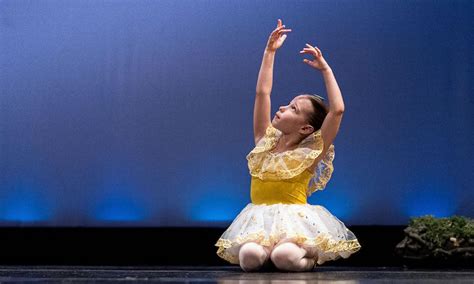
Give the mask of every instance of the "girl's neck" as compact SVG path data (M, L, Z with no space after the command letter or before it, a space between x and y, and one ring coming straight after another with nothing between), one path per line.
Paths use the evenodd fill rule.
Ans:
M287 151L296 149L300 142L301 142L301 138L300 138L298 133L294 134L291 134L287 135L281 134L281 135L277 141L276 145L273 150L270 151L273 153L279 153Z

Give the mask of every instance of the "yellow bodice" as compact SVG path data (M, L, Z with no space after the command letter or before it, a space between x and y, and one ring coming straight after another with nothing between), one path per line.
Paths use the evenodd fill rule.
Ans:
M257 177L251 176L251 201L255 204L274 204L278 203L289 204L307 204L307 196L306 192L308 187L308 183L312 176L311 172L305 170L300 174L290 179L278 180L263 180Z
M269 124L266 130L264 137L257 142L256 146L246 157L248 161L249 172L251 176L251 201L255 204L273 204L277 203L292 204L306 204L309 196L317 190L323 190L331 177L334 168L332 164L334 157L334 145L330 145L323 156L324 143L320 129L311 134L301 141L297 148L279 153L271 153L283 133ZM319 161L316 167L312 167L315 161Z

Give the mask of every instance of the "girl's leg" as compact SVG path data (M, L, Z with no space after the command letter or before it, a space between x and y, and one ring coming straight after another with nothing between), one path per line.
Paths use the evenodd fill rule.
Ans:
M270 251L265 247L258 244L254 242L247 242L240 247L239 254L239 262L242 269L247 272L255 271L261 268L270 257Z
M315 263L315 258L306 257L308 252L303 248L291 242L284 242L277 245L272 251L270 256L272 261L278 269L289 271L311 271Z

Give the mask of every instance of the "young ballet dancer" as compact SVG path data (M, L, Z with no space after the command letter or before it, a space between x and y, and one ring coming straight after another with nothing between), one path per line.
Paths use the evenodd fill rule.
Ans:
M344 110L344 102L333 72L318 47L307 44L299 53L312 56L312 60L306 59L302 60L309 66L319 71L324 79L329 103L326 107L323 98L317 95L301 94L292 99L288 105L280 107L271 120L270 115L274 59L277 49L281 47L291 29L286 29L279 18L276 28L270 35L265 49L257 83L254 110L254 128L255 148L246 156L251 177L250 202L238 215L216 243L218 256L233 264L239 264L244 271L256 271L270 267L286 271L309 271L329 260L335 260L341 257L347 258L361 248L356 236L335 216L322 206L307 204L307 197L318 190L323 190L330 179L333 171L334 147L333 142L339 129Z

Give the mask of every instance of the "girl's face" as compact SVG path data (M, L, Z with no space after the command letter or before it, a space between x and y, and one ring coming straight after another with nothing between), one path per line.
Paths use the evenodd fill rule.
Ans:
M272 125L283 133L287 134L290 133L299 132L303 126L309 125L307 121L307 115L313 111L311 102L306 98L302 95L301 95L294 98L289 104L285 106L281 106L274 117L272 121Z

